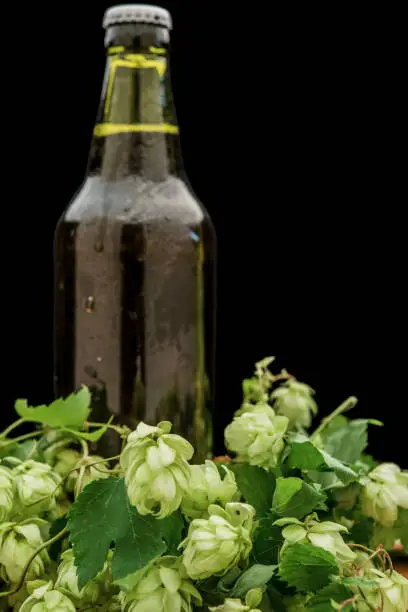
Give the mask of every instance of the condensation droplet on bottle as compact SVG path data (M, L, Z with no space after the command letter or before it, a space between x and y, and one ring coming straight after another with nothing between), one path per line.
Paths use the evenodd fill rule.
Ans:
M98 363L102 362L103 358L102 360L102 357L98 356L97 358L97 362L100 362Z
M104 248L104 245L102 240L98 239L94 244L94 250L98 253L99 253L103 252Z
M95 300L94 296L90 296L86 299L86 303L85 306L86 312L91 313L94 311L95 301Z

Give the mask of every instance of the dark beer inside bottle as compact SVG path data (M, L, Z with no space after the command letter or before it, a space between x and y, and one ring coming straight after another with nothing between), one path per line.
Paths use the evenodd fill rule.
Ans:
M215 236L209 216L193 194L184 176L179 137L171 92L167 30L149 25L125 24L109 28L106 35L108 57L101 102L92 142L86 179L59 223L55 238L56 284L55 389L57 396L66 395L85 383L92 392L92 420L104 422L111 416L133 429L140 419L152 425L166 419L173 423L173 432L186 436L197 449L195 459L201 461L211 452L211 414L213 399L215 277ZM120 451L120 441L112 431L98 447L99 453L112 455ZM156 62L165 60L167 70L157 69Z

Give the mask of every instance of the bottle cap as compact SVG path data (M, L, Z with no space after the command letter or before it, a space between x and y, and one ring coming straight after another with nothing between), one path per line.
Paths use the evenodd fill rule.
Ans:
M107 9L104 15L103 22L103 26L105 29L111 25L127 23L140 23L153 24L164 27L170 30L172 29L172 19L169 11L159 6L140 4L122 4L113 6Z

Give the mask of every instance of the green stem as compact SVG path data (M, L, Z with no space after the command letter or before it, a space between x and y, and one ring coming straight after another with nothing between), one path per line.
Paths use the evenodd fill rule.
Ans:
M82 488L82 484L86 469L86 466L82 463L79 470L78 477L75 487L75 498L77 498L80 493ZM80 442L82 447L83 452L82 461L89 456L89 448L87 442L81 438Z
M65 528L55 536L42 544L34 551L26 565L18 582L11 591L4 592L0 592L0 597L7 597L14 594L18 592L23 585L26 576L28 571L31 564L35 558L41 551L50 546L64 537L69 531Z
M316 439L333 420L338 416L354 408L358 401L356 397L352 396L346 400L327 417L323 418L320 424L310 437L310 441Z
M86 426L94 428L101 428L106 426L110 429L115 430L118 434L122 435L126 433L126 430L122 427L104 423L90 422L87 421L85 424Z
M13 423L4 430L3 431L0 435L0 439L5 438L7 437L10 432L21 425L26 422L26 418L20 418Z
M31 432L9 440L4 444L0 445L2 449L7 448L7 446L32 438L42 435L43 431L34 431L36 432Z

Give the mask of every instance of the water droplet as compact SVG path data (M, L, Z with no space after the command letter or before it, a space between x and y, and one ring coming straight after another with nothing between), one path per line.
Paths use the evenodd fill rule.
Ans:
M94 245L94 250L98 253L99 253L103 252L104 248L103 241L99 239L99 240L96 241Z
M97 358L97 362L100 362L98 363L102 362L103 359L101 359L103 358L98 356Z
M93 296L89 296L86 300L86 302L85 306L86 312L91 313L93 312L95 304L95 299Z

